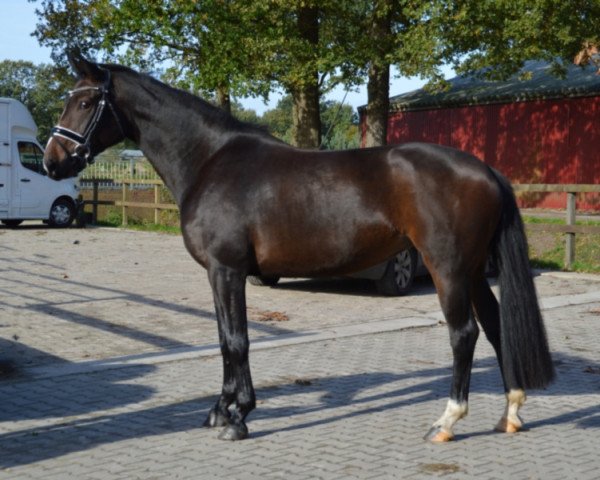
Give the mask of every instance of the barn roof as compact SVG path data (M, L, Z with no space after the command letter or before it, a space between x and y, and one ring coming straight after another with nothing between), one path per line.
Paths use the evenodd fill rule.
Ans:
M449 80L450 89L439 93L430 93L425 90L421 89L395 96L390 98L390 111L397 111L418 110L427 109L497 103L507 103L546 99L569 98L592 96L600 96L600 77L597 73L597 68L591 65L584 67L568 64L566 78L560 78L551 74L551 64L543 61L528 61L519 73L505 81L496 81L486 80L476 76L462 75ZM522 75L529 71L529 75Z

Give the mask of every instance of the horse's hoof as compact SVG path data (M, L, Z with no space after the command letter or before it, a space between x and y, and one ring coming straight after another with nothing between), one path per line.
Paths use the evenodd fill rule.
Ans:
M211 410L202 427L208 428L223 427L229 425L229 418L220 412L215 410Z
M425 440L434 443L445 443L453 440L454 438L453 434L444 430L440 427L436 426L433 426L424 437Z
M511 421L504 417L498 422L495 428L496 431L504 433L515 433L519 432L522 428L522 424L516 423Z
M221 440L225 440L232 441L242 440L248 437L248 430L244 422L239 424L230 424L220 433L218 438Z

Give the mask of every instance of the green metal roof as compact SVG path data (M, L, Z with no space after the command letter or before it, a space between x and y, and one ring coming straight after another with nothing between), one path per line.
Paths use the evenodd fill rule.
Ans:
M430 93L422 89L395 96L390 98L390 111L403 111L498 103L509 103L545 99L570 98L592 96L600 96L600 77L597 73L597 68L591 65L583 68L572 64L567 65L567 74L564 79L551 74L551 63L539 61L527 61L520 73L505 81L492 81L483 79L476 76L458 76L448 81L451 87L447 90L439 93ZM529 76L522 80L524 72L529 72Z

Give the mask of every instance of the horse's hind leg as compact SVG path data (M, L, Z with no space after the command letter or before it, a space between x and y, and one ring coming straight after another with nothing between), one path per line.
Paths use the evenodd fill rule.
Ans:
M499 308L498 303L486 279L483 276L473 283L472 293L473 305L478 319L488 339L492 345L496 353L502 375L507 402L504 414L496 426L496 430L504 432L513 433L522 429L522 421L518 414L520 408L524 403L526 398L524 390L519 385L508 385L503 371L502 362Z
M449 275L444 277L432 272L442 309L448 325L453 356L453 375L450 395L445 412L434 424L424 439L437 443L452 440L454 436L453 430L454 424L468 413L468 398L472 365L475 346L479 333L479 329L473 316L470 303L468 283L465 278L459 278Z
M205 423L208 427L226 426L219 438L227 440L239 440L248 437L248 430L245 423L245 419L249 412L255 408L255 396L249 366L249 342L247 330L247 322L245 296L245 275L227 267L218 266L209 269L209 278L213 292L219 328L219 334L224 370L223 386L221 396L211 411ZM231 405L235 406L230 410Z

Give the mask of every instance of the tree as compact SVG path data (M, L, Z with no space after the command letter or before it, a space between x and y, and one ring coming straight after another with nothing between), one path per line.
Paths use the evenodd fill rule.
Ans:
M320 115L322 128L321 133L322 142L320 148L329 149L342 149L359 147L358 116L351 106L329 100L320 102ZM281 98L275 108L265 111L262 116L258 116L254 110L246 110L237 102L232 103L232 112L237 118L263 127L276 137L289 143L293 133L293 99L288 95Z
M254 82L247 73L253 62L245 52L252 52L243 46L250 30L242 1L205 0L201 2L153 0L141 2L134 0L41 0L41 8L37 10L39 20L35 34L40 42L52 48L52 57L59 63L64 62L63 53L66 47L77 44L84 53L105 52L106 58L118 60L144 70L153 70L158 65L166 65L165 80L181 88L201 93L215 93L221 107L230 112L230 95L266 94L270 89L268 83Z
M284 0L205 0L201 2L154 0L139 1L135 0L40 0L39 19L36 35L40 42L53 48L53 57L57 58L65 47L82 39L84 52L103 51L141 68L161 64L166 65L165 79L178 86L197 92L215 92L221 106L230 109L230 95L266 95L278 84L292 95L294 120L293 143L305 147L318 147L320 140L319 99L323 91L324 79L332 75L341 60L332 53L330 37L320 35L322 28L339 3L331 0L292 2ZM127 47L125 55L120 54Z
M269 130L273 135L287 143L291 143L292 139L292 119L293 101L291 95L286 95L279 100L275 108L265 112L262 117L262 121L268 126Z
M339 102L330 100L321 102L320 108L322 125L322 148L326 149L335 150L353 148L357 148L359 144L358 115L351 106L343 104Z
M396 65L400 75L412 76L416 75L430 79L434 83L440 79L440 68L443 63L438 32L441 8L445 0L433 0L429 2L414 0L406 0L399 2L392 0L356 0L346 10L346 20L338 36L343 39L344 51L343 55L347 60L346 70L354 77L367 77L368 104L366 108L365 139L366 147L386 144L389 100L390 65Z
M38 127L38 137L43 145L50 134L50 130L59 116L64 106L64 97L67 91L65 83L60 81L61 77L54 67L47 65L35 66L32 62L6 60L0 63L0 96L13 98L23 103L31 113Z
M599 55L600 41L596 42L592 41L587 41L582 43L582 48L577 54L574 58L573 63L580 66L585 66L591 63L598 69L598 74L600 74L600 59Z
M363 70L368 77L368 103L366 111L366 146L385 144L388 110L387 99L389 95L389 64L396 65L401 75L417 75L430 80L429 88L444 88L439 66L450 63L459 73L482 74L491 79L504 79L520 70L527 59L543 59L553 62L557 76L564 72L564 63L571 61L578 52L583 52L578 59L583 65L600 42L600 3L596 0L578 0L571 2L560 0L434 0L427 2L407 0L400 2L389 0L355 1L355 18L348 24L352 26L359 25L359 29L349 28L347 56L355 67Z
M196 92L213 92L223 108L230 110L231 96L251 95L266 96L278 85L291 95L294 126L290 142L303 147L315 148L320 145L321 123L319 100L334 84L354 85L368 77L368 100L366 122L367 145L385 144L388 109L390 65L396 65L400 74L430 79L433 86L441 84L440 66L449 62L460 72L484 71L490 77L503 78L519 70L525 60L539 58L552 60L560 74L561 58L571 60L585 41L598 46L600 19L600 2L596 0L429 0L233 0L38 0L41 6L36 34L40 42L53 48L53 58L59 59L65 47L75 42L81 45L84 52L103 52L145 70L165 68L164 79L177 86Z
M526 60L534 59L552 61L556 75L563 75L565 62L569 62L588 45L596 43L600 40L600 3L596 0L576 0L568 2L561 0L514 0L509 2L496 0L462 0L448 3L444 14L453 20L452 27L446 26L442 32L445 46L444 57L452 63L458 72L478 73L492 79L504 79L520 70Z

